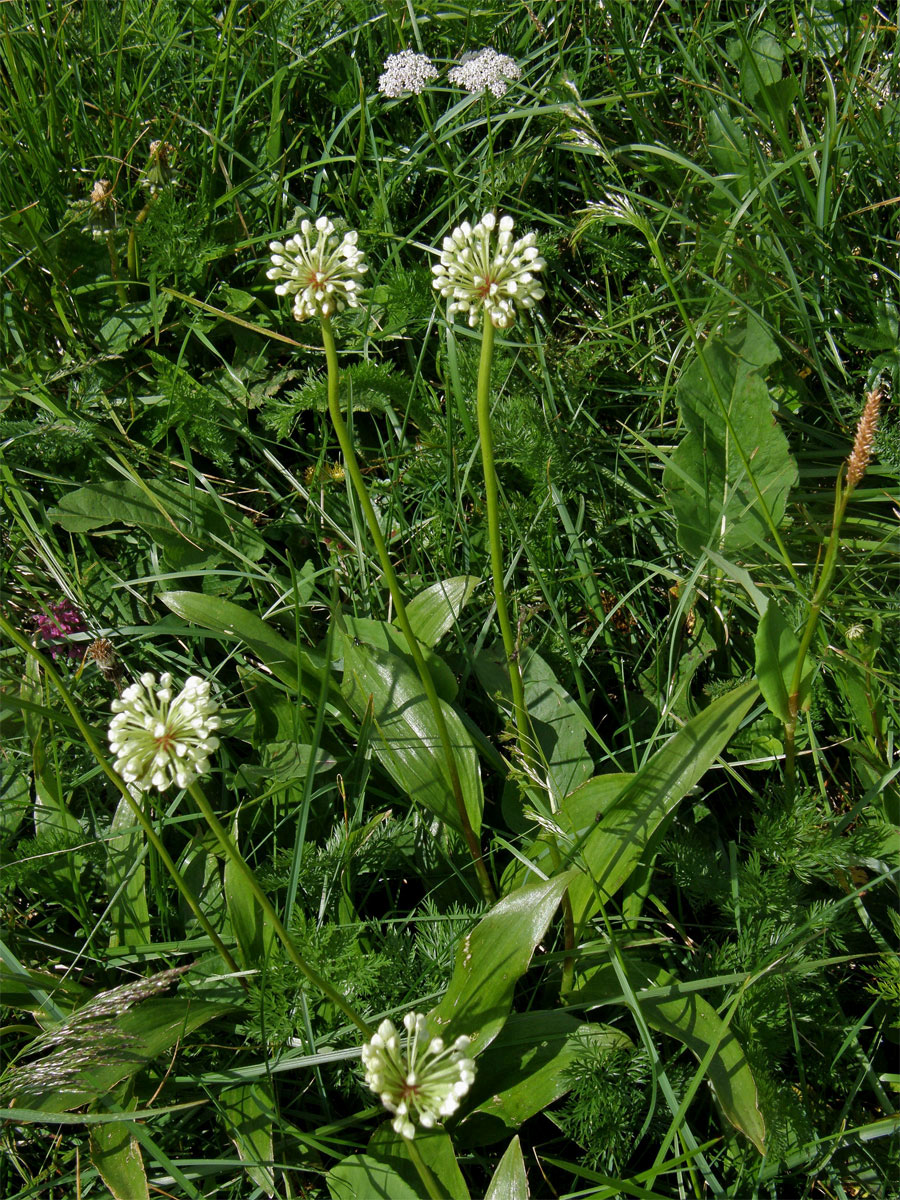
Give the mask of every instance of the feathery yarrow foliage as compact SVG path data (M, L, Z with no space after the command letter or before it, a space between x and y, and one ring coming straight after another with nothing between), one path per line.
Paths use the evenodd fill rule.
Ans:
M443 1040L428 1033L424 1015L412 1012L403 1018L406 1036L404 1045L393 1023L387 1019L381 1022L377 1031L361 1050L367 1086L378 1095L385 1107L395 1115L392 1125L396 1133L408 1139L414 1138L416 1120L424 1128L431 1129L438 1119L453 1115L474 1080L475 1064L467 1055L471 1039L462 1035L449 1047L445 1047Z
M173 785L184 788L209 770L209 755L219 747L219 741L213 732L219 727L218 704L210 695L210 683L197 676L190 676L176 697L172 699L172 674L161 674L158 687L153 672L146 672L123 692L122 697L112 702L113 717L108 732L110 748L115 757L115 768L128 783L145 790L154 787L161 792Z
M316 240L313 245L310 237L313 227L309 220L301 221L300 232L283 243L274 240L270 245L272 266L266 274L270 280L282 280L275 287L276 294L293 296L293 317L299 321L314 317L327 318L348 308L358 308L359 280L367 270L364 253L357 247L358 233L350 229L340 240L335 234L333 223L323 215L315 221Z
M406 93L420 94L429 82L438 77L438 72L427 55L406 50L390 55L385 62L384 71L378 79L378 91L387 98L396 98Z
M484 48L477 52L468 52L462 56L459 65L448 72L448 80L453 84L460 86L473 93L479 93L489 90L495 97L500 98L506 93L509 81L521 79L521 70L515 60L508 56L500 54L491 48Z
M473 228L466 220L444 239L439 263L431 267L434 274L433 286L446 298L451 298L449 314L462 313L472 328L477 324L480 309L485 308L494 327L505 328L514 323L516 307L531 308L545 295L534 276L547 265L537 249L535 235L532 231L514 242L512 237L513 219L504 215L498 222L494 213L486 213Z

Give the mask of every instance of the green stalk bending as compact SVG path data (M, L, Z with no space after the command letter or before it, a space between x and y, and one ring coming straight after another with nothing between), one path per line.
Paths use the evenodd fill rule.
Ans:
M403 1138L410 1158L415 1167L424 1186L429 1200L442 1200L445 1194L441 1189L434 1176L422 1157L418 1148L413 1140Z
M196 782L188 786L189 793L197 804L210 829L214 833L226 855L244 879L291 960L314 987L339 1008L342 1013L358 1028L367 1039L373 1036L374 1031L347 1001L343 994L333 987L308 964L299 953L270 900L266 895L229 835L216 816L209 802Z
M183 878L150 820L140 805L131 794L126 784L108 761L71 697L60 676L41 653L25 639L0 614L0 629L16 644L37 660L42 669L58 690L82 737L103 771L126 799L139 825L168 871L177 888L230 971L239 974L240 968L202 911L194 894Z
M843 467L837 476L832 526L821 571L815 585L806 624L801 639L788 694L788 719L785 723L785 776L788 784L793 785L796 778L796 728L803 696L802 681L806 658L816 630L823 605L831 586L836 566L839 546L839 535L852 487L842 488Z
M482 457L493 585L497 614L504 646L513 700L514 718L520 752L525 762L530 764L533 760L534 741L531 733L519 660L519 654L509 615L505 589L503 557L500 530L498 486L494 462L493 440L490 422L490 380L494 339L494 328L489 315L485 310L477 389L477 421Z
M320 320L328 370L328 402L329 412L344 458L346 467L361 507L381 564L385 580L392 598L398 622L407 642L434 717L463 834L474 863L482 892L486 901L493 902L495 895L481 852L479 841L469 821L453 748L438 694L416 637L408 618L398 580L360 469L356 459L352 442L340 409L339 396L339 368L334 338L329 319L324 317Z

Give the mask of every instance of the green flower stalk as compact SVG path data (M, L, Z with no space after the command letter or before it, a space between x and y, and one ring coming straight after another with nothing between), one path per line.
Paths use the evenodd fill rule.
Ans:
M850 496L862 480L871 458L874 438L878 424L883 393L879 386L867 394L865 405L858 424L851 454L841 468L836 481L832 526L822 566L814 583L814 588L806 623L801 639L788 694L788 719L785 723L785 779L792 788L796 778L796 728L801 708L806 697L803 682L805 662L816 630L823 605L831 587L837 563L840 540L840 533Z
M394 606L397 622L404 634L430 706L432 710L461 827L476 870L483 895L490 903L495 896L478 840L469 819L452 742L434 682L410 622L397 576L355 455L353 444L340 408L339 393L340 372L330 317L346 309L359 307L359 280L367 269L362 251L358 249L355 230L338 239L331 221L322 216L315 222L316 239L313 243L311 222L301 222L300 235L270 245L272 264L267 277L277 281L276 293L293 296L293 315L298 321L314 317L319 318L328 371L328 409L349 475L373 541Z
M486 213L474 227L466 220L445 239L438 263L433 266L433 286L449 301L448 314L462 314L473 328L481 318L483 330L477 390L477 418L482 457L494 594L510 679L519 749L526 763L533 762L534 740L529 722L515 636L512 627L506 595L500 525L499 493L490 420L490 381L495 329L512 326L518 309L532 309L545 294L534 276L547 265L539 252L533 232L513 241L513 218Z

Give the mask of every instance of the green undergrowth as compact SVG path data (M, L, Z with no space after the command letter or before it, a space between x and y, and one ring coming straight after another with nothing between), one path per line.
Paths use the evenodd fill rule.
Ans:
M0 485L3 503L0 798L1 1194L13 1197L649 1197L891 1197L900 1173L898 1110L898 486L900 85L894 9L824 0L739 6L538 0L534 3L369 3L11 0L0 6ZM322 216L357 234L368 263L360 304L334 317L343 418L436 698L431 703L329 405L329 371L318 320L297 321L269 278L270 245ZM543 299L496 333L489 375L492 463L478 433L483 330L453 314L431 284L443 237L492 210L536 235ZM111 702L144 673L208 679L221 724L199 787L128 792L107 744ZM363 1077L363 1030L421 1012L448 1040L468 1036L475 1077L456 1111L407 1143ZM488 45L521 69L503 95L471 94L447 77L464 53ZM420 95L382 96L377 82L390 53L426 52L439 72ZM512 654L497 619L497 557L510 611ZM499 532L491 526L492 477L499 484Z

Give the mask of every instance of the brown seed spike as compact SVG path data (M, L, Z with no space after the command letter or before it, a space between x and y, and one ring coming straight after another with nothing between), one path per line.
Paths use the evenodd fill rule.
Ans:
M877 387L867 394L864 410L858 424L853 449L847 461L847 477L846 484L848 492L853 490L863 478L871 457L873 442L878 423L881 403L883 393L881 387Z

